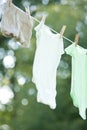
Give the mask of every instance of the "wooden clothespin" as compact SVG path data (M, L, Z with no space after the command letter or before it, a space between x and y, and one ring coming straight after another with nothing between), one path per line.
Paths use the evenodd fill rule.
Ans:
M44 24L47 16L47 15L43 15L42 20L41 20Z
M30 13L29 6L26 7L25 5L25 8L28 19L30 20ZM30 26L30 21L29 24Z
M28 7L25 7L26 12L29 16L30 14L29 6L27 6Z
M62 37L66 28L66 24L65 26L64 24L60 32L60 39Z
M79 36L77 33L75 36L75 46L79 45L78 44Z
M7 1L9 6L10 7L12 3L12 0L9 0Z

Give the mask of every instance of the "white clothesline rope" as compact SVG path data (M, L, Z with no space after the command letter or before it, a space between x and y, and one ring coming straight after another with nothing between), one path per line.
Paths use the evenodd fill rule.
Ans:
M67 38L68 37L63 36L63 38L72 43L74 43L74 42ZM31 16L33 20L34 19L36 22L40 23L40 21L34 17ZM58 33L58 32L46 25L49 29L56 33Z

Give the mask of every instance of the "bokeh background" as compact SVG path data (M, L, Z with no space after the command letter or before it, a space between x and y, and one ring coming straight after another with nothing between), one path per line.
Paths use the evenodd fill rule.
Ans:
M79 115L78 108L73 107L73 103L72 100L70 96L71 80L71 57L68 55L64 54L61 59L60 64L57 70L57 83L56 87L57 91L57 96L56 98L57 106L55 110L51 110L48 106L41 103L37 103L36 99L37 93L36 87L32 82L32 67L35 53L36 45L36 40L34 27L38 25L38 23L34 21L33 22L33 29L30 48L23 48L21 45L10 38L5 38L0 32L0 130L87 130L87 120L82 120L80 116ZM29 4L31 15L39 20L41 20L42 17L45 13L47 16L45 23L47 25L52 28L58 32L60 32L61 29L63 25L66 25L67 27L65 31L64 36L68 38L73 41L74 41L76 33L78 32L79 36L80 36L78 44L85 48L87 48L87 0L13 0L13 3L20 8L25 11L25 10L24 6L28 6ZM65 48L70 45L71 45L71 43L64 39L64 48ZM0 6L0 13L1 15L2 6Z

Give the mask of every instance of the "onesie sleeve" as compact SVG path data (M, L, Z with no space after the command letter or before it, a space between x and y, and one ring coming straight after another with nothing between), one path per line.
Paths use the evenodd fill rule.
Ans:
M63 38L62 38L60 43L61 47L61 55L64 54L64 45Z
M38 25L33 29L36 31L40 31L40 30L43 25L43 21L42 21L38 24L40 25Z
M69 46L65 49L66 54L70 55L71 57L73 55L74 51L74 44L73 44Z

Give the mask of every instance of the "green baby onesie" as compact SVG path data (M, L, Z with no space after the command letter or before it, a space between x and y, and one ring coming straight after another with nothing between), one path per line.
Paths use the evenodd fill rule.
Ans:
M85 120L86 119L86 115L87 101L87 53L86 55L87 51L87 50L79 46L78 44L76 47L74 42L72 45L71 45L65 49L66 53L70 55L72 58L72 72L71 85L71 89L70 94L73 100L74 107L75 106L79 108L79 113L81 117Z

